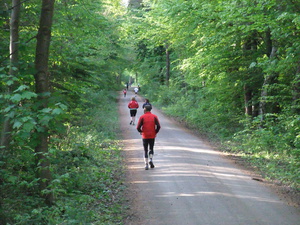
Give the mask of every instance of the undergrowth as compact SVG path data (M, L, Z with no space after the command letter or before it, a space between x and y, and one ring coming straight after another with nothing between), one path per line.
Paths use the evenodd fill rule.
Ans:
M53 180L48 190L55 195L55 203L52 207L47 206L38 194L38 182L35 176L33 150L20 147L8 157L6 162L12 166L5 171L1 170L1 175L5 176L0 187L2 196L1 203L2 215L5 215L6 224L16 224L20 225L41 224L121 224L123 219L124 205L123 193L124 189L123 178L122 158L116 135L118 127L118 114L116 96L114 92L102 91L95 93L86 91L77 102L77 106L70 110L72 119L65 122L66 131L64 135L58 134L51 139L50 157Z

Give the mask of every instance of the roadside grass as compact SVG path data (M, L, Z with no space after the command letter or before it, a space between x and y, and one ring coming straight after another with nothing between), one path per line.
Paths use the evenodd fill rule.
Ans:
M277 137L269 131L258 131L259 135L255 134L255 131L252 131L251 134L244 133L235 135L232 140L224 141L222 145L226 151L242 158L254 168L266 179L274 182L279 185L287 186L299 192L300 190L300 160L297 156L297 148L293 149L289 146L279 137Z
M126 187L123 182L124 176L123 160L121 150L118 141L119 125L116 92L101 91L99 92L86 92L80 97L85 101L77 100L77 107L70 110L72 119L65 123L66 130L66 134L61 136L53 137L50 151L51 167L53 179L51 186L48 191L52 192L55 197L55 204L50 207L46 205L38 195L38 182L34 179L34 175L30 174L33 170L22 172L22 176L27 178L22 178L18 170L18 180L14 180L1 186L1 191L4 196L1 203L2 210L6 216L6 220L7 224L18 224L22 225L35 224L84 224L103 225L122 224L126 209L126 204L123 193Z
M63 187L64 192L61 199L57 204L63 213L63 219L55 223L72 224L122 224L125 207L123 193L125 186L123 182L124 174L121 151L118 140L119 127L117 97L115 92L103 91L96 93L87 92L82 97L85 101L76 112L82 112L77 115L77 121L72 122L81 126L72 125L69 130L68 138L62 144L64 151L59 151L56 164L57 168L56 174L59 174L56 179L57 186L54 186L53 190L59 190ZM58 159L65 159L62 161Z

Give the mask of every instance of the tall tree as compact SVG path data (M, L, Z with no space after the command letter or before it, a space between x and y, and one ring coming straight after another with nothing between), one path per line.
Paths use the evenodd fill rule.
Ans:
M11 77L15 76L18 71L19 56L18 52L19 52L18 46L19 42L19 31L20 9L20 0L12 0L11 16L10 21L10 66L9 73ZM12 129L9 119L7 117L4 122L1 136L0 145L0 146L4 146L6 149L8 146L10 141L10 137L11 137L10 133ZM7 91L10 93L12 88L13 87L9 86Z
M51 35L52 19L53 21L54 4L55 0L42 0L42 6L39 27L37 36L37 40L35 62L35 67L36 71L35 76L35 82L36 92L38 95L38 101L39 109L44 109L48 107L49 89L49 77L48 64ZM37 133L36 138L37 143L36 144L35 150L37 158L38 174L40 181L40 186L41 192L45 190L51 182L52 178L50 170L50 163L47 155L48 153L48 140L49 142L48 127L46 126L40 125L39 129L36 130ZM52 194L45 194L44 197L47 204L51 205L54 200Z
M168 45L167 43L165 49L166 47L166 85L169 86L170 74L170 52L168 46Z
M19 56L18 52L19 48L18 46L19 40L19 31L20 9L20 0L12 0L11 16L10 21L10 66L9 73L13 78L18 71ZM9 118L6 118L3 124L2 133L1 132L0 146L4 149L0 149L3 151L7 151L8 149L11 138L11 134L12 128ZM5 225L6 223L6 215L2 214L2 203L0 198L0 214L1 220ZM10 86L7 91L10 93L12 91L12 87ZM1 179L0 184L1 186L2 184ZM0 159L2 162L1 158Z

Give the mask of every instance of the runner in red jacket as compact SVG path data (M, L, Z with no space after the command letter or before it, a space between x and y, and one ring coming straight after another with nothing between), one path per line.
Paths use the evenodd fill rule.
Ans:
M135 119L137 112L138 107L139 109L139 105L135 98L136 97L132 97L130 102L128 104L128 108L130 109L130 113L131 119L130 126L131 124L134 125L135 123Z
M144 108L144 113L139 119L137 127L137 130L141 133L143 141L144 153L145 164L146 164L145 168L147 171L149 167L148 164L149 163L151 168L154 168L153 160L154 150L154 146L156 134L158 133L161 127L157 116L151 113L152 106L146 105ZM150 150L148 155L148 145ZM150 160L149 162L148 156L149 155Z

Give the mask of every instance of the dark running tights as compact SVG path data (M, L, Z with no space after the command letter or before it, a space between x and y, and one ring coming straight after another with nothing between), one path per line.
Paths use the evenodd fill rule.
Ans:
M148 145L150 150L149 152L149 156L150 154L154 155L154 145L155 139L143 139L144 155L145 158L148 158Z

